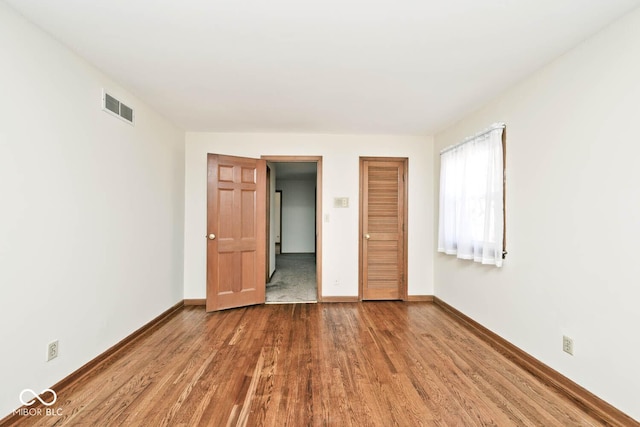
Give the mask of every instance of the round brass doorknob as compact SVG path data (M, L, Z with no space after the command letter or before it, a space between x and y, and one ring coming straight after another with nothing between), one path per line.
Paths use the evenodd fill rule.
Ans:
M364 236L367 240L370 239L371 235L370 237L370 234L365 234L365 236Z
M212 233L208 235L208 237L210 240L214 240L216 236L214 236L216 235Z

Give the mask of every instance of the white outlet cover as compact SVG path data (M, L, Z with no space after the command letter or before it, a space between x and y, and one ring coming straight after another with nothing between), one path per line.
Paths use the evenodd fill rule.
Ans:
M571 355L573 355L574 351L574 345L573 341L570 337L564 336L563 337L563 351Z
M47 347L47 361L49 361L57 357L59 352L59 344L58 339L54 341L50 342Z

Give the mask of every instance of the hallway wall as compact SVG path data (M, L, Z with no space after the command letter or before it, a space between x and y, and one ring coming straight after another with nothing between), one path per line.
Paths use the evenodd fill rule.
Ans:
M277 180L277 189L282 191L282 215L281 248L282 253L315 253L315 222L316 218L315 207L315 188L316 184L315 180L311 181L287 180Z

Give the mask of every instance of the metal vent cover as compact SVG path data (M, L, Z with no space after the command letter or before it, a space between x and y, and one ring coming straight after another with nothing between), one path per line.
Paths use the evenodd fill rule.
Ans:
M124 104L120 103L120 116L126 120L130 122L133 122L133 109Z
M133 125L134 123L134 109L124 104L116 98L108 93L103 89L102 104L103 111L107 112Z

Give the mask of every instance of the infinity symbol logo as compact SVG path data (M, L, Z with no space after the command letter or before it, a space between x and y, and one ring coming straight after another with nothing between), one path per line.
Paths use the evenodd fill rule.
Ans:
M39 396L36 392L31 389L24 389L20 394L20 400L23 405L30 406L34 404L36 399L40 401L43 405L47 406L51 406L56 403L57 398L57 394L51 389L45 389L40 393L44 396L46 393L50 393L53 397L53 400L50 402L48 402ZM27 402L24 398L25 393L31 393L34 398Z

